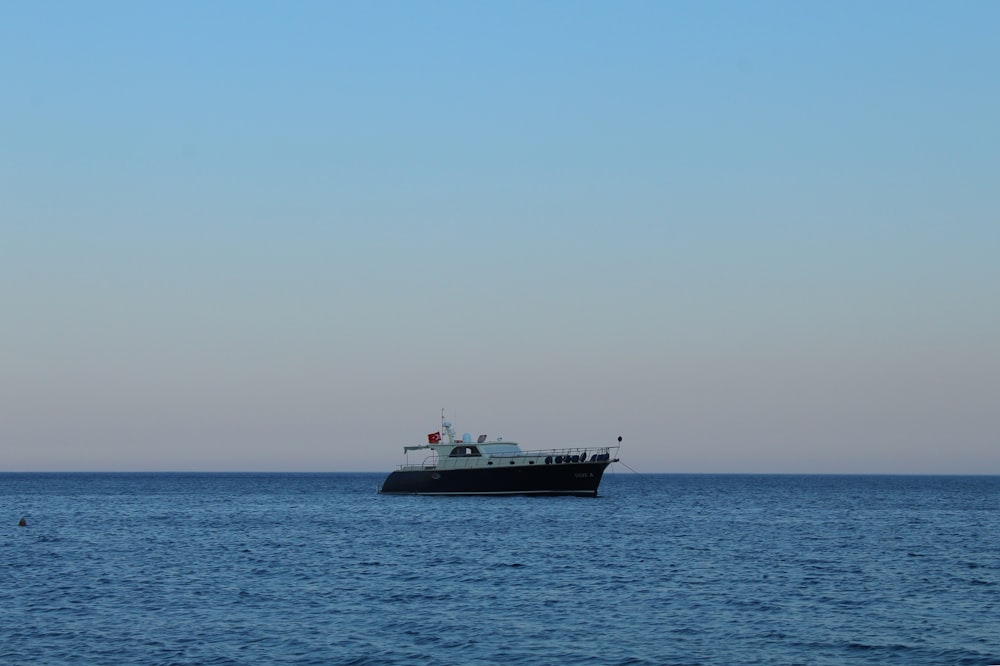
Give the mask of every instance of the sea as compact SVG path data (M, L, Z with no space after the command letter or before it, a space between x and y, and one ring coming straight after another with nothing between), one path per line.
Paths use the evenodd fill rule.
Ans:
M379 496L380 474L127 473L0 474L0 664L103 664L530 665L873 664L986 666L1000 663L1000 476L646 475L623 471L606 474L598 498Z

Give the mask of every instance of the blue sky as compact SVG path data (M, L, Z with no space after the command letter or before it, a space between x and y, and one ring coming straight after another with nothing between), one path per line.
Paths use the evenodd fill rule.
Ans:
M534 448L607 442L622 434L626 463L647 472L1000 473L1000 83L999 4L992 2L502 2L3 3L0 19L0 470L385 470L401 461L401 449L437 427L442 406L461 430L501 435Z

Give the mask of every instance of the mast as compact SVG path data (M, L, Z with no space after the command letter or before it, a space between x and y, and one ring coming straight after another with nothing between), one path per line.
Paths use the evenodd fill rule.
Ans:
M442 430L447 436L449 444L455 444L455 437L454 430L451 423L445 420L445 411L442 407L441 414L441 426Z

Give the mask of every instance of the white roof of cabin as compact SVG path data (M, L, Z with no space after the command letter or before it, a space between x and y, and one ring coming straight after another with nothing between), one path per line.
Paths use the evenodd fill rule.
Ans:
M519 446L514 442L485 442L477 445L483 453L488 454L511 453L521 452Z

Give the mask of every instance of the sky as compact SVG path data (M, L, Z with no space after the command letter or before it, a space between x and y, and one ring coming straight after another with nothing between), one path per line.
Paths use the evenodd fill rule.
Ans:
M140 2L0 2L0 471L388 471L440 424L442 408L460 432L505 437L531 449L609 444L621 435L624 472L1000 474L1000 2L692 2L590 1Z

